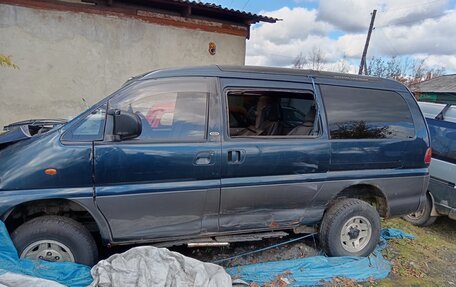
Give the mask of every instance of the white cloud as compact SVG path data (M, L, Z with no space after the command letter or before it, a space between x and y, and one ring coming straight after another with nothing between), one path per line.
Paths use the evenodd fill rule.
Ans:
M418 59L426 58L426 63L430 66L444 67L448 71L456 71L456 54L454 50L454 43L456 39L456 9L447 9L447 0L430 1L412 4L407 0L321 0L319 9L293 8L284 7L275 11L262 11L263 14L284 20L274 24L262 24L252 27L251 38L247 43L246 64L274 66L291 66L295 58L301 53L306 56L316 49L320 49L325 59L325 69L339 70L342 59L346 60L351 71L355 70L360 58L366 37L366 32L370 17L370 11L374 8L378 9L377 17L369 48L368 57L395 56L405 56ZM338 37L330 37L335 32L342 35Z
M417 60L418 59L424 59L427 65L431 67L444 67L446 70L446 72L456 71L456 57L453 55L416 55Z
M268 12L262 11L261 13L284 20L273 24L263 24L253 27L251 34L251 39L247 44L247 64L263 65L286 66L291 65L296 56L303 51L309 50L323 46L328 47L332 46L332 41L325 36L333 29L332 25L317 20L317 11L303 8L292 8L284 7L276 11Z
M371 18L370 13L375 9L379 10L375 22L377 26L393 25L397 25L401 23L413 23L429 17L433 17L439 14L443 13L448 4L448 0L424 1L423 0L412 3L408 0L321 0L318 12L318 20L327 22L346 32L366 32Z
M380 27L374 31L374 36L372 39L372 45L377 53L393 55L415 54L444 55L455 55L454 45L456 38L456 10L449 10L445 15L438 18L429 18L418 24L396 26Z
M369 23L370 17L369 13L372 11L373 4L371 0L360 1L352 0L321 0L318 12L318 19L321 21L325 21L334 25L340 29L345 31L358 32L366 30L366 23Z
M291 9L287 7L284 7L276 11L270 12L263 12L268 16L284 20L271 25L264 25L261 29L255 30L256 36L266 38L270 41L277 44L283 43L285 41L290 41L298 39L304 39L310 35L325 35L332 29L331 25L325 22L317 21L317 12L314 10L310 10L303 8L295 8Z
M359 58L361 57L365 42L366 38L366 34L345 34L339 38L336 44L337 45L339 50L348 57L351 58Z

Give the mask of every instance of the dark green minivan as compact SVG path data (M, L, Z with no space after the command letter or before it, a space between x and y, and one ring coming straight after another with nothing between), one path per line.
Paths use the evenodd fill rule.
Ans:
M320 242L327 254L333 256L347 255L366 256L373 251L379 240L380 217L400 216L417 211L426 199L431 151L427 125L414 97L405 86L395 81L372 77L302 70L256 67L209 66L159 70L135 77L118 90L69 122L43 132L24 124L0 136L0 215L10 232L21 257L58 261L73 261L90 265L97 261L97 247L125 244L180 244L193 241L216 242L242 239L247 234L255 234L256 238L306 230L303 226L311 226L320 230Z

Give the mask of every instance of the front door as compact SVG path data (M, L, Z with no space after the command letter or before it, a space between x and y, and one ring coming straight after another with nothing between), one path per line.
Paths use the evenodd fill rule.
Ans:
M219 137L210 137L209 133L217 132L216 123L209 119L209 107L213 100L215 81L210 78L183 78L139 81L112 98L108 104L108 109L120 109L138 114L142 121L142 133L138 138L117 142L106 141L95 145L95 163L96 201L99 208L109 223L114 241L136 240L180 236L196 235L204 231L213 231L217 229L217 222L220 187L220 154L221 146ZM108 124L106 133L110 133Z

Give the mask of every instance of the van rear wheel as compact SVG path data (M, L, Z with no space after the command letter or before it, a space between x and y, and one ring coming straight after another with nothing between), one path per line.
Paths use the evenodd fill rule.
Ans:
M95 264L98 256L98 252L96 244L89 231L82 225L76 221L67 217L55 216L42 216L28 221L17 228L11 235L13 241L21 258L34 259L38 259L55 262L75 262L91 266Z
M345 199L336 203L328 209L324 217L320 227L320 240L321 246L328 256L367 256L372 253L378 244L380 233L380 218L376 209L364 201L357 199Z

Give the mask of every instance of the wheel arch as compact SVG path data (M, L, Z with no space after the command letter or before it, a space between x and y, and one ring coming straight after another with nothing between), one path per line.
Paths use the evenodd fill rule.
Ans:
M370 204L375 207L381 217L389 218L389 211L388 200L384 192L378 187L374 185L370 184L362 183L358 183L346 187L334 196L331 200L326 209L328 209L337 202L342 199L350 198L354 198L362 200Z
M30 220L45 215L56 215L71 218L82 224L92 233L98 234L103 245L107 245L111 240L111 235L109 227L106 221L96 208L96 206L91 207L90 204L84 203L77 200L62 198L53 198L49 199L41 199L22 202L12 207L1 216L9 232L12 233L17 227Z
M432 193L429 190L426 192L429 197L430 197L431 201L431 207L432 205L431 214L429 215L434 216L440 216L440 215L436 209L435 206L435 199Z

